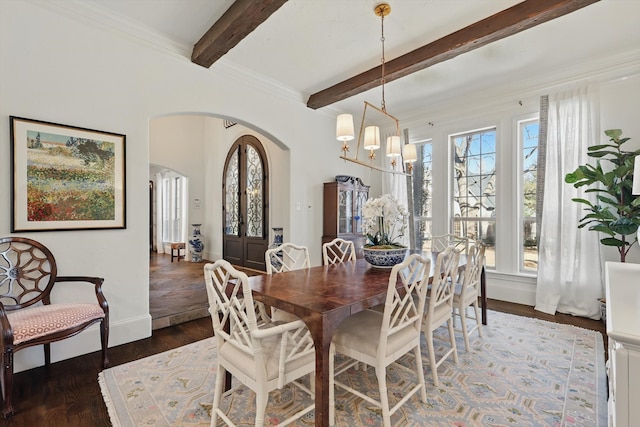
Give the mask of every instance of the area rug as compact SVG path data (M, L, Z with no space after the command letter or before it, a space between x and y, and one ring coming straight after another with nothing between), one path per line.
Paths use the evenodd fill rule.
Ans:
M428 402L423 404L416 394L392 417L392 425L398 426L607 426L606 382L603 339L600 333L571 326L489 311L489 324L483 328L483 338L473 333L470 352L465 351L461 334L457 334L459 361L457 365L449 358L438 370L440 385L434 388L424 341L422 347ZM99 376L99 382L113 426L209 426L212 397L216 374L216 342L211 338L182 347L105 370ZM336 426L380 426L382 422L380 411L357 397L336 389ZM308 397L293 386L271 393L267 411L266 425L273 426L306 404ZM252 426L256 395L241 384L236 389L221 401L225 411L238 426ZM414 384L416 378L403 370L390 367L386 378L391 402L402 397ZM342 374L341 381L350 383L372 395L377 395L377 383L373 369L350 370ZM291 425L314 426L313 411ZM436 351L443 352L448 344L444 335L436 344ZM402 362L410 365L409 357Z

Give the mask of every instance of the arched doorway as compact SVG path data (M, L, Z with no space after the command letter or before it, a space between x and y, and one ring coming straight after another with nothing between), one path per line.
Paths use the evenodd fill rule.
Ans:
M266 161L266 152L258 139L249 135L244 135L237 139L228 152L224 167L223 180L223 258L235 265L261 270L265 271L264 253L268 246L268 167Z

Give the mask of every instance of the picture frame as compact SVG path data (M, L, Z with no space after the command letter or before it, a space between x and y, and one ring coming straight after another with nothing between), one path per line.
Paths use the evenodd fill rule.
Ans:
M126 229L126 157L125 153L126 135L25 118L10 116L10 127L12 170L12 201L11 232L113 229Z

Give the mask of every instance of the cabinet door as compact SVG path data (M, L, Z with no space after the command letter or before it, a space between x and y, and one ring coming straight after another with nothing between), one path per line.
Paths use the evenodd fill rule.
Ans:
M362 234L363 232L362 209L368 197L368 191L364 190L355 190L354 217L354 229L356 234Z
M349 233L353 233L353 190L347 189L339 188L338 193L338 234Z

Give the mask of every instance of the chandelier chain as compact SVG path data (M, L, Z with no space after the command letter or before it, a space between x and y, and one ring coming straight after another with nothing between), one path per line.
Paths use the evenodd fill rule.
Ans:
M380 37L382 47L381 68L381 82L382 94L381 109L386 112L385 93L385 52L384 21L384 12L381 15L381 39Z

